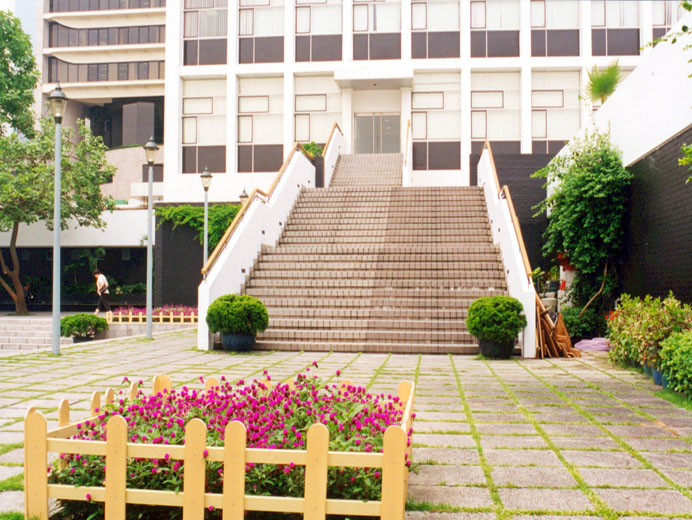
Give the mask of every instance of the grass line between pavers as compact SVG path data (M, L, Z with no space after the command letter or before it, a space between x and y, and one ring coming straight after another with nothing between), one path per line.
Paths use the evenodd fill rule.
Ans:
M584 384L600 393L602 395L614 400L626 408L632 411L636 414L654 423L659 422L665 424L665 423L655 416L650 414L638 407L629 403L607 390L602 389L597 385L578 376L567 370L562 366L551 361L550 364L556 368L560 369L566 374L578 380ZM692 438L679 435L677 437L692 445ZM653 396L654 394L646 390L634 385L630 385L648 393ZM617 379L619 381L623 380Z
M13 444L8 444L0 445L0 455L4 455L4 454L14 450L19 449L23 447L23 443L11 443Z
M0 492L9 491L24 491L24 474L20 472L20 474L10 477L0 482Z
M575 466L567 461L564 457L560 449L552 440L546 431L538 422L532 413L523 405L519 401L515 393L496 372L487 361L483 360L488 369L495 377L515 404L519 410L533 426L550 449L560 461L577 483L577 488L585 494L595 507L595 513L606 519L612 520L616 520L618 517L617 513L599 496L590 488Z
M593 414L576 403L567 395L558 388L548 382L543 378L535 373L521 362L516 360L516 363L563 400L566 403L600 429L630 455L641 463L644 468L653 471L668 484L687 498L692 501L692 492L688 489L673 480L657 468L636 450L619 436L609 430L596 419Z
M0 520L24 520L24 514L19 512L8 512L4 513L0 513ZM34 519L29 519L32 520Z
M392 355L393 354L389 353L385 359L382 363L375 371L366 385L365 388L369 390L385 367Z
M362 352L358 352L351 360L340 368L340 376L337 376L335 371L326 381L326 383L330 383L336 377L338 382L340 377L345 375L346 370L358 359L362 356Z
M475 422L471 408L466 398L461 381L459 373L454 362L454 357L450 354L448 356L454 375L460 400L464 410L471 431L471 435L475 443L479 457L480 465L486 479L487 487L490 493L498 520L507 520L512 517L505 508L493 479L491 467L484 454L481 442L481 436L476 427Z
M681 394L668 389L662 389L652 394L655 396L665 400L679 407L687 410L692 412L692 400Z
M318 366L324 359L326 359L331 356L334 352L329 351L317 360L310 361L301 368L293 372L289 375L285 377L280 381L284 383L294 378L302 372L309 372L315 362ZM270 367L262 367L251 373L251 374L255 374L261 370L262 372L266 371L270 376L268 369ZM305 351L301 350L298 355L301 355L305 353ZM273 364L270 366L274 366L286 360L282 360L278 363Z
M452 513L492 513L494 509L487 507L465 507L455 506L444 503L433 503L426 501L418 501L407 499L406 504L406 511L414 511Z

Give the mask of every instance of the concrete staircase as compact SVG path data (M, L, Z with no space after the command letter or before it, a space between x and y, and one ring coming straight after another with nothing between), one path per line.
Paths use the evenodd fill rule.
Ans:
M305 190L300 194L276 248L264 247L246 283L245 292L261 299L269 310L270 327L258 336L257 349L426 353L476 353L478 344L465 328L466 309L476 297L506 293L506 282L499 252L492 242L483 195L478 187L401 187L401 154L344 156L340 158L331 187Z
M2 317L0 320L0 350L25 350L48 349L52 347L52 322L50 318L15 317ZM73 343L72 338L61 338L61 345L69 344Z

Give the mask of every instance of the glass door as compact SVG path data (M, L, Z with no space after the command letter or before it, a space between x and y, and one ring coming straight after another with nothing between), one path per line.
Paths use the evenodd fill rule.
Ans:
M379 153L400 153L400 114L355 114L355 138L354 149L356 154Z

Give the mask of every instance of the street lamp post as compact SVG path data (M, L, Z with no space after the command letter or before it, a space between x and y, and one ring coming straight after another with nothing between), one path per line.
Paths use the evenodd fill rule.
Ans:
M152 339L153 304L153 297L152 293L153 289L153 195L153 167L158 149L159 149L152 136L149 140L143 147L145 151L148 167L148 202L147 245L147 278L146 301L146 339Z
M244 187L243 190L239 196L239 200L241 204L241 207L244 206L249 197L249 196L246 192Z
M207 166L204 171L200 176L204 191L204 220L203 243L203 266L206 266L208 258L208 193L212 177Z
M54 182L53 253L52 336L52 352L55 356L60 354L60 321L61 299L60 291L61 283L61 247L60 243L61 223L61 147L62 120L67 102L67 98L58 84L55 89L49 96L49 100L53 117L55 122L55 177Z

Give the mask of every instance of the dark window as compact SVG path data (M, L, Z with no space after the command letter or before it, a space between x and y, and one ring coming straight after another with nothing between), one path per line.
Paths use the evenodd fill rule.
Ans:
M226 171L226 146L198 146L198 163L197 170L200 174L204 169L208 167L210 172L215 173L222 173Z
M486 57L486 31L471 31L471 57Z
M307 62L311 61L311 36L296 36L295 58L296 62Z
M342 58L342 35L315 35L311 36L312 40L312 61L340 61Z
M413 32L411 38L412 36L412 58L417 59L423 59L427 58L427 33L423 32Z
M183 146L182 151L182 163L183 161L182 170L183 173L197 173L197 147L193 146L191 147Z
M519 31L487 31L487 57L515 57L519 56Z
M149 79L149 63L147 62L140 62L142 63L138 63L137 75L137 79L140 80L145 79Z
M430 32L428 35L428 58L458 58L460 55L460 32Z
M284 61L284 51L283 36L279 36L275 37L259 37L255 38L255 63L279 63Z
M122 81L128 79L128 64L126 63L119 63L118 66L118 80Z
M607 52L609 56L634 55L639 55L639 29L607 29Z
M353 60L368 60L368 34L353 34Z
M427 142L414 142L412 145L413 169L416 170L427 170Z
M198 41L196 40L188 40L184 42L184 65L197 65Z
M254 63L254 38L239 38L239 63Z
M401 59L401 34L397 33L383 34L378 33L369 35L369 60L390 59Z
M98 81L98 65L93 64L95 65L88 65L88 78L87 78L89 82Z
M199 59L198 61L199 65L226 64L227 62L227 41L224 37L223 39L203 40L199 40Z
M546 30L532 30L531 35L531 55L535 57L542 57L546 56Z
M579 29L573 30L547 30L547 56L579 56Z

